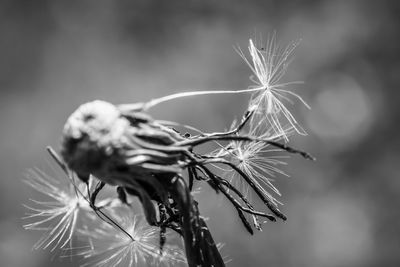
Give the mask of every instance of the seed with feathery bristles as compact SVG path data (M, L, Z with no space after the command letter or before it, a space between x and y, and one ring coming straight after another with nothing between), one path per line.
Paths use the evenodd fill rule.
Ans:
M40 248L46 249L51 247L51 251L71 247L73 234L76 232L78 223L78 215L82 210L86 211L90 210L88 203L81 195L77 193L76 189L71 181L59 181L37 169L30 170L25 181L29 185L34 189L46 197L46 201L42 201L32 200L32 205L24 205L30 211L24 219L34 221L24 225L24 229L35 230L39 230L45 232L41 239L33 247L37 249Z
M143 266L151 263L155 266L174 266L183 265L185 262L184 252L177 246L169 244L165 244L162 251L160 251L159 244L159 229L148 225L140 215L134 215L130 209L120 210L120 214L126 214L118 219L119 223L133 238L131 238L107 224L103 223L98 228L93 231L82 231L82 234L88 236L91 241L92 246L80 254L88 261L81 266L111 267L124 267ZM116 214L114 218L118 218Z

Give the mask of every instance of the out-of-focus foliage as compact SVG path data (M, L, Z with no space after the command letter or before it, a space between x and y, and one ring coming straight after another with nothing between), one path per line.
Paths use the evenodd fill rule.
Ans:
M23 202L35 193L21 182L26 168L37 166L47 172L53 171L51 165L45 164L45 145L58 146L62 127L68 114L82 103L95 99L102 99L115 103L138 102L180 91L194 89L239 89L248 87L250 71L231 45L247 46L248 38L266 36L276 30L282 43L298 38L302 38L286 77L287 81L302 80L306 83L294 90L312 106L311 112L299 105L293 106L293 110L310 136L293 138L292 144L313 153L319 160L314 163L293 157L286 171L292 178L278 177L275 183L282 193L283 211L290 217L286 223L268 223L262 232L250 237L232 214L237 212L212 192L205 190L198 196L203 214L211 218L208 224L216 240L226 243L223 252L234 259L229 266L358 266L397 265L400 261L398 240L400 219L398 204L400 200L399 163L400 158L398 116L400 109L398 104L400 79L400 16L400 3L393 1L201 1L13 1L0 2L0 191L0 257L4 266L54 266L46 252L30 250L39 236L22 230ZM240 116L248 102L245 96L205 96L166 104L155 108L151 115L156 118L173 120L211 130L228 128L234 116ZM58 266L76 266L76 262L66 259Z

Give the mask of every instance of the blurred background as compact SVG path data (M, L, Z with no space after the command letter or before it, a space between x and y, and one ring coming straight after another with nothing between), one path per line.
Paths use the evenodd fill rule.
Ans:
M36 193L22 182L28 168L38 167L51 173L45 148L48 144L58 149L63 125L68 115L82 103L99 98L114 103L129 103L147 100L172 93L194 89L241 89L251 85L249 69L232 47L238 46L247 51L248 39L261 35L265 37L275 31L282 44L301 38L294 60L283 81L303 80L305 84L292 88L312 106L311 112L298 103L291 108L310 136L292 138L292 145L308 151L317 157L317 162L306 161L299 157L291 157L285 170L291 177L279 177L275 183L282 193L283 210L289 217L287 222L267 223L262 231L250 236L240 224L235 209L209 189L199 195L200 209L210 219L208 223L216 240L226 244L222 253L232 259L228 266L400 266L400 130L399 124L400 68L400 5L398 1L159 1L41 1L1 0L0 8L0 265L9 267L58 266L77 266L79 261L53 259L50 252L31 249L40 234L23 230L24 203L35 197ZM151 111L152 117L187 123L208 131L219 131L229 127L233 119L241 115L247 104L248 95L230 96L225 95L178 100L158 106Z

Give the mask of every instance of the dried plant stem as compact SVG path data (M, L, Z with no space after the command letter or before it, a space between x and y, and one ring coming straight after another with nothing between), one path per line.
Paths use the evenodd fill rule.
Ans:
M144 103L124 104L118 105L119 108L124 111L146 111L155 106L162 103L181 98L196 96L206 95L225 94L235 94L250 93L266 89L262 87L254 87L256 88L251 88L239 90L215 90L193 91L177 93L154 99Z

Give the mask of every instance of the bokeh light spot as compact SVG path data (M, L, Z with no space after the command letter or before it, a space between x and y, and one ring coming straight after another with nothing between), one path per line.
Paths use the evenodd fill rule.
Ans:
M369 127L374 119L372 107L369 103L368 97L364 91L355 80L348 76L342 75L332 75L320 90L311 106L313 107L313 112L310 113L307 119L308 126L312 131L334 149L346 148L349 144L361 139L360 137L367 133ZM340 138L340 142L330 142L333 141L338 141Z

